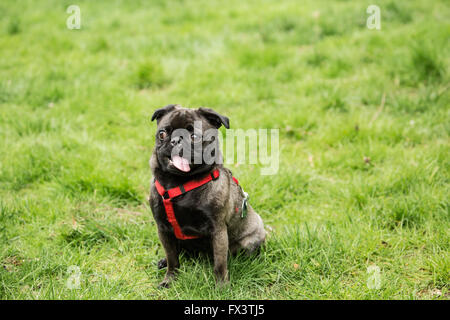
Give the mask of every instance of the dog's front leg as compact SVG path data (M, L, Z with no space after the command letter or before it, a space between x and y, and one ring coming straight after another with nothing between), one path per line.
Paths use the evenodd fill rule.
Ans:
M216 227L215 231L212 236L213 252L214 258L214 271L216 278L216 282L222 284L228 281L227 259L228 251L228 239L227 228L224 222Z
M158 285L161 287L168 287L171 281L175 278L176 272L179 267L179 256L178 258L179 252L177 246L176 240L173 235L163 232L158 229L159 238L163 245L166 254L167 270L164 280Z

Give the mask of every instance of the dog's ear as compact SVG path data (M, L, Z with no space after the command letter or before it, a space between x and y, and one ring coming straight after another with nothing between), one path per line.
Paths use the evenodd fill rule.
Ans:
M204 108L202 107L198 109L198 112L208 120L211 124L217 128L217 129L221 127L222 123L225 127L225 128L229 129L229 121L228 117L221 115L215 111L209 108Z
M174 110L176 106L175 104L171 104L156 110L152 116L151 121L157 120L158 123L159 119L168 113Z

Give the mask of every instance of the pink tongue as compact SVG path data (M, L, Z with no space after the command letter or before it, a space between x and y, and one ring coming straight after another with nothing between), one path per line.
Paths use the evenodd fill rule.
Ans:
M188 160L179 156L173 156L172 159L173 165L178 169L181 171L185 172L189 172L190 170L190 166Z

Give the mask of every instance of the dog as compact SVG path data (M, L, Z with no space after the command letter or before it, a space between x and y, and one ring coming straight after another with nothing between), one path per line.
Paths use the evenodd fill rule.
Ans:
M266 235L262 219L248 203L248 195L244 192L237 179L233 177L231 171L223 166L222 155L219 147L218 130L222 125L229 129L229 119L209 108L191 109L172 104L156 110L151 119L157 121L155 146L150 161L150 165L154 178L151 184L149 202L158 231L158 235L165 251L165 257L158 262L158 268L168 267L160 287L168 287L174 278L179 267L179 255L182 249L191 252L205 252L211 254L214 260L214 272L217 283L222 284L229 281L227 265L228 253L234 254L242 250L249 254L259 251L260 246L264 243Z

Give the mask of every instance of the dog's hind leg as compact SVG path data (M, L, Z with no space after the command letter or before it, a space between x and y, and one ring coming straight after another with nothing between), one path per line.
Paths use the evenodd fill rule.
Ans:
M248 255L258 252L260 247L265 241L266 234L262 220L258 214L250 207L249 210L248 215L246 218L246 223L245 228L246 232L230 247L230 251L236 253L240 251L244 251Z

